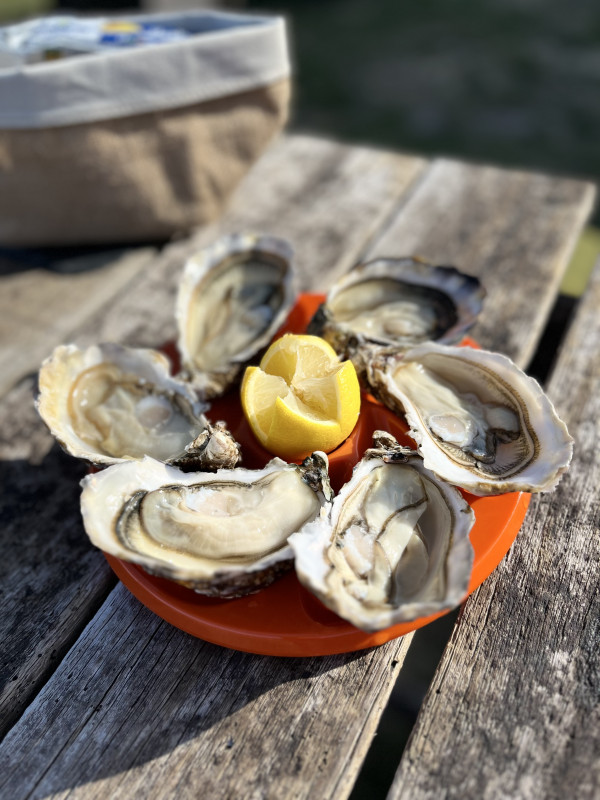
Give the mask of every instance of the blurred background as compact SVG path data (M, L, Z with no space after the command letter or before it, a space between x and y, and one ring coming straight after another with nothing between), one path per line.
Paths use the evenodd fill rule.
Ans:
M293 127L349 140L432 154L443 153L476 160L590 177L600 175L600 5L594 0L488 0L423 0L411 3L394 0L166 0L0 0L0 23L54 10L166 10L207 6L283 13L288 20L296 70L296 91Z
M205 3L188 0L141 0L137 3L114 0L0 0L0 24L50 12L151 11L205 7L285 14L295 68L295 98L290 129L356 143L435 156L439 155L598 180L600 168L600 3L591 0L489 0L422 0L412 3L393 0L239 0ZM384 798L424 695L456 618L454 613L418 633L352 797ZM600 250L599 212L585 230L563 283L563 295L577 297Z
M594 0L573 0L568 5L558 0L431 0L410 3L393 0L0 0L0 24L50 12L154 11L209 7L286 15L295 69L295 92L291 128L342 140L431 155L447 155L467 160L595 179L600 173L600 5ZM600 215L597 210L591 225L584 233L563 288L567 294L579 294L600 246Z

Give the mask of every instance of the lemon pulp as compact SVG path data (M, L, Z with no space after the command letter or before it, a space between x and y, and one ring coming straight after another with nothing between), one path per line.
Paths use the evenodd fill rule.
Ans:
M244 413L255 436L263 446L272 453L288 460L298 460L317 450L331 452L351 433L357 421L360 409L360 389L355 369L351 361L341 362L332 347L323 338L307 335L286 334L272 344L263 357L259 367L247 367L241 389L241 400Z

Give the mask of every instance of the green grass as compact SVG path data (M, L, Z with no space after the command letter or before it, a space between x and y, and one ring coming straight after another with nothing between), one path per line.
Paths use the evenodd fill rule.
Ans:
M581 235L562 282L560 291L564 294L575 297L581 296L585 290L590 275L594 265L600 256L600 229L589 225Z
M54 0L0 0L0 24L5 24L29 17L46 13L50 11L55 5Z
M493 0L424 0L420 3L404 3L393 0L327 0L247 0L247 8L286 14L296 65L296 94L293 127L351 142L360 142L430 155L447 155L470 160L596 179L600 176L600 58L600 6L596 0L580 0L568 9L562 0L546 0L543 5Z
M580 177L597 181L600 176L600 6L596 0L581 0L567 9L562 0L546 0L543 5L494 0L424 0L420 3L404 3L393 0L327 0L247 0L248 8L286 14L295 62L295 100L292 127L354 143L382 146L431 156L446 155L472 161ZM581 295L600 249L600 212L595 213L596 228L585 229L561 286L564 294Z

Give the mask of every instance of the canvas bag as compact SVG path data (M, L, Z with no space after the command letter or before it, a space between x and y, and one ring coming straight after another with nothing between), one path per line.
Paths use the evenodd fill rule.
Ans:
M283 18L213 12L184 12L176 14L132 15L127 19L176 25L194 33L190 38L174 43L107 51L0 70L0 246L32 246L161 240L217 218L234 188L287 118L290 90L290 69Z

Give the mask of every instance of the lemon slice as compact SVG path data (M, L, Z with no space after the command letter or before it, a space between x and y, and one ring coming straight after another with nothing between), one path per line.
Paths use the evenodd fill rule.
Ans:
M247 367L242 384L241 400L244 413L257 439L267 450L288 460L298 460L317 450L331 452L351 433L357 421L360 409L360 390L355 369L351 361L341 362L332 347L324 340L314 336L287 334L274 342L265 354L259 367Z

